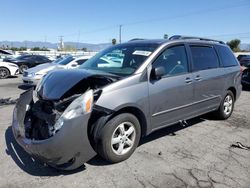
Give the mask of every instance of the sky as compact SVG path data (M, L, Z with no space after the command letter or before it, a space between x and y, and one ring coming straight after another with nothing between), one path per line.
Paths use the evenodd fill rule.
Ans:
M171 36L176 34L208 37L225 41L237 38L241 39L242 43L250 43L250 16L249 12L250 6L250 0L176 0L172 1L168 0L66 0L0 0L0 41L8 40L9 41L37 41L58 42L59 36L63 36L63 40L67 41L89 43L104 43L111 42L112 38L119 40L119 25L122 25L122 41L124 42L134 38L163 38L164 34Z

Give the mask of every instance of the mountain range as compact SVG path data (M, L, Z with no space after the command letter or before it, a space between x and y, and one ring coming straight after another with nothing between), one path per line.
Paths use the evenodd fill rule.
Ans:
M58 45L58 43L45 42L37 41L21 41L23 42L17 41L0 41L0 47L4 46L14 47L18 47L18 48L23 47L32 48L37 47L44 48L42 47L53 49L57 49ZM98 44L84 43L68 42L64 42L64 47L69 46L74 47L79 49L86 48L87 48L88 51L99 51L111 45L111 43L102 43Z
M21 41L23 42L15 41L0 41L0 47L4 45L4 46L15 47L24 47L31 48L38 47L42 48L43 47L53 49L57 49L58 45L58 43L45 42L37 41ZM68 42L64 42L64 46L69 46L79 48L77 49L87 48L88 51L99 51L108 47L112 44L110 43L102 43L98 44L84 43ZM248 44L242 43L240 46L241 50L246 50L250 51L250 44Z

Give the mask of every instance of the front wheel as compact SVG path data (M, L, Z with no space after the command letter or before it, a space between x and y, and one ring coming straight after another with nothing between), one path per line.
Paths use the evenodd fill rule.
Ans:
M140 124L138 120L134 115L128 113L124 113L116 116L114 118L107 122L103 129L101 131L100 137L100 141L97 146L98 154L100 154L103 158L112 163L115 163L120 162L129 158L135 150L138 145L141 135L141 131Z
M20 64L19 71L22 75L26 69L27 70L29 67L27 65L23 64L21 66Z
M7 68L3 67L0 67L0 79L2 79L6 78L10 76L10 72Z
M222 101L219 108L215 113L215 116L219 119L223 120L228 119L231 115L233 111L234 107L235 100L234 98L234 94L229 90L228 90L226 95Z

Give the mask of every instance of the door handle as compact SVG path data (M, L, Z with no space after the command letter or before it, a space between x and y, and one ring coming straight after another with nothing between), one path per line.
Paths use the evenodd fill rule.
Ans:
M187 84L192 82L192 79L188 77L188 78L185 79L185 81Z
M195 78L196 81L200 81L202 79L200 75L197 75Z

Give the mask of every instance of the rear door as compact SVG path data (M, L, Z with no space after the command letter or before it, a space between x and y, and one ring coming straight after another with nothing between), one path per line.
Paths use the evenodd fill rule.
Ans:
M149 101L150 105L151 121L152 129L156 129L176 122L180 120L184 119L189 115L191 106L189 105L193 103L194 96L193 75L189 71L188 57L186 51L185 44L180 44L180 45L168 47L158 56L149 69L149 76L152 68L160 67L164 67L165 71L165 75L161 79L157 80L149 79Z
M213 45L209 45L191 44L189 48L192 58L192 69L194 76L194 87L195 93L194 91L195 102L192 110L196 115L201 114L216 108L220 105L220 103L225 85L225 70L220 67L220 62L216 51Z

